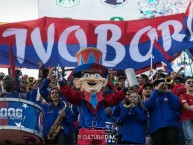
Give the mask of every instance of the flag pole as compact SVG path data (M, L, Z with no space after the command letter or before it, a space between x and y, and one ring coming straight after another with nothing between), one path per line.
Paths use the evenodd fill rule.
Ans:
M149 79L151 80L152 78L151 77L152 77L152 74L151 73L153 69L153 55L151 54L151 57L150 57L150 75L149 75ZM150 78L151 78L151 79Z
M14 62L13 51L12 52L13 47L12 43L10 43L9 48L9 56L10 60L9 58L10 62L10 71L11 75L14 79L15 81L14 85L16 88L16 73L15 66Z
M153 55L151 53L151 57L150 60L151 58L150 62L151 70L153 69Z
M184 64L184 76L186 76L186 60L185 55L185 51L183 51L184 55L184 60L183 58Z

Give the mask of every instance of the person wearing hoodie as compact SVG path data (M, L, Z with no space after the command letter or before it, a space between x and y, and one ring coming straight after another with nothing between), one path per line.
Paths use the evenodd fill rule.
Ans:
M116 124L123 124L122 131L122 144L145 144L146 138L145 140L146 134L147 115L147 112L142 102L140 95L135 92L134 92L129 95L128 94L123 102L121 102L120 113L120 117L116 119Z
M149 131L153 140L154 145L165 145L163 144L172 145L177 145L178 143L178 131L179 119L178 117L180 109L179 101L177 96L175 96L166 84L164 79L159 79L154 82L154 90L150 97L145 101L145 106L147 109L149 113L149 122L150 126L149 127Z

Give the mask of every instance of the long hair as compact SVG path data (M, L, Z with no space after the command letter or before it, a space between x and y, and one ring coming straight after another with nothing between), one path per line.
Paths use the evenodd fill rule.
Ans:
M62 95L60 91L57 87L55 87L51 88L51 90L49 92L48 99L49 103L48 101L48 114L50 114L50 107L52 103L51 97L51 93L53 90L57 90L59 94L60 99L59 102L61 99L61 95Z
M138 93L134 92L132 94L134 94L135 93L137 96L139 102L138 106L141 107L141 108L146 110L146 109L143 104L141 97Z
M61 94L62 95L60 91L57 87L54 87L50 89L48 97L49 102L52 102L51 97L51 93L53 90L57 90L59 94L60 99L61 98Z
M139 105L141 108L146 110L145 106L144 105L140 95L138 93L137 96L139 101Z

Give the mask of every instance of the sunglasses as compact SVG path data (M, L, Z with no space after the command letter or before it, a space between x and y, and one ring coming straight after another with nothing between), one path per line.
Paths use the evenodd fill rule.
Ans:
M193 81L187 81L187 84L193 84Z

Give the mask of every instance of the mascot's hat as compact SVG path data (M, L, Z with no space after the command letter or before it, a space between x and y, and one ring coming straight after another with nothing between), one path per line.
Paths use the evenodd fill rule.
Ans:
M104 77L106 77L108 73L108 71L106 67L102 65L102 53L99 49L90 47L91 48L85 48L80 50L76 55L77 61L78 61L78 65L75 69L73 75L75 77L81 77L81 72L84 71L89 70L93 70L94 72L98 72Z

